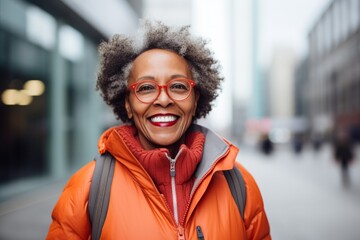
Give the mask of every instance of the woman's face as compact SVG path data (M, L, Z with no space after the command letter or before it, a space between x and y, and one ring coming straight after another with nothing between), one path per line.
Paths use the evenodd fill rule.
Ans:
M175 101L169 98L164 88L156 100L151 103L144 103L137 99L133 91L130 92L125 104L129 119L133 118L135 125L138 129L140 141L145 149L152 149L158 147L165 147L172 151L177 150L177 148L183 141L184 134L190 125L196 110L198 97L193 89L190 96L183 100L179 101ZM171 80L179 77L184 78L192 79L190 68L186 60L181 56L171 51L159 49L153 49L145 52L138 56L134 61L128 84L130 85L140 81L151 80L155 81L160 85L165 85Z

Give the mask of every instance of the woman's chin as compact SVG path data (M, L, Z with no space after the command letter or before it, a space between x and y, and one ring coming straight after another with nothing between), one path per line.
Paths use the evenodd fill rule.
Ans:
M156 147L167 148L171 147L175 145L178 145L181 138L181 136L179 137L174 136L174 134L155 134L157 135L152 136L151 141Z

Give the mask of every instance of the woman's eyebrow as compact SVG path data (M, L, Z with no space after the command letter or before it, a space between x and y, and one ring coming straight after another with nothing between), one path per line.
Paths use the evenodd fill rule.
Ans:
M173 74L175 75L171 75L171 79L177 78L181 77L179 78L189 78L185 75L181 74Z
M155 80L155 77L151 76L142 76L136 79L136 83L137 81L146 80Z

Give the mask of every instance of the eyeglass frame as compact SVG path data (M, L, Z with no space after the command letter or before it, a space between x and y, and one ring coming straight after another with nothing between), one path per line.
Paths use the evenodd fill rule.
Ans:
M152 103L160 96L162 88L163 89L165 89L165 91L168 97L173 101L182 101L186 99L190 96L193 89L196 85L195 81L191 79L180 77L181 78L176 78L169 81L167 84L163 85L159 85L156 81L152 80L149 80L139 81L129 86L128 89L132 91L136 97L140 102L145 103L147 104ZM190 90L188 95L183 99L179 100L173 99L170 95L168 91L168 87L171 82L175 81L176 80L186 80L190 85ZM148 82L155 83L155 84L158 88L159 89L158 94L154 99L155 100L147 102L141 100L136 93L136 89L139 84L144 83L144 82Z

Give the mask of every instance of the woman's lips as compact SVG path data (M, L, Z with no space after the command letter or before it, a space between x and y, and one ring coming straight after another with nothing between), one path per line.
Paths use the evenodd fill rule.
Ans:
M178 117L174 115L157 115L153 116L149 119L151 124L155 126L162 127L168 127L172 126L176 124L178 120Z

